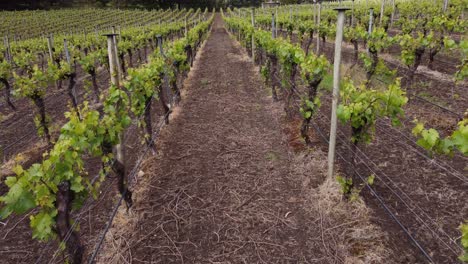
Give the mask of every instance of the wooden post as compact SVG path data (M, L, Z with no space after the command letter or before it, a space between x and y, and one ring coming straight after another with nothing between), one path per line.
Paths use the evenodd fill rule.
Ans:
M316 54L319 55L320 49L320 30L319 28L321 20L321 0L318 0L318 6L317 23L317 39Z
M4 41L6 49L6 57L8 62L11 62L12 61L12 57L10 45L8 36L7 34L4 38Z
M109 64L111 81L112 85L119 87L120 86L119 81L120 81L118 75L118 67L115 49L115 34L109 34L105 36L107 36L108 52ZM121 144L119 144L115 146L115 148L116 160L124 164L123 153L122 149Z
M115 157L115 161L112 166L112 167L118 178L118 182L117 183L120 194L123 196L128 208L132 206L132 193L128 190L128 186L126 186L126 173L127 175L126 167L124 146L125 132L123 131L118 135L119 139L119 143L113 146L112 147L112 151ZM108 51L109 64L110 70L111 83L118 88L120 88L119 69L117 58L116 34L107 34L106 37L107 37ZM115 108L119 108L120 106L116 104Z
M369 21L368 30L368 34L371 35L373 28L373 10L374 12L373 8L370 8L369 11ZM367 46L367 50L366 48L368 55L370 54L368 45Z
M114 49L115 57L115 61L117 66L117 70L116 73L119 80L122 80L121 66L118 52L117 38L118 34L116 34L115 26L112 26L112 32Z
M71 64L71 58L69 53L67 39L64 39L64 50L66 58L68 64Z
M172 91L171 91L169 86L168 71L166 64L164 67L164 89L165 93L167 96L166 101L167 99L166 106L170 109L172 106ZM163 40L161 36L158 36L158 45L160 49L160 53L165 59L166 57L163 47Z
M119 86L118 69L118 67L116 61L116 53L114 50L115 46L114 44L114 40L115 34L110 34L106 35L107 36L108 50L109 63L111 79L111 83L116 86Z
M368 34L370 35L372 33L373 19L373 10L374 12L373 8L370 8L369 13L369 21Z
M317 12L317 5L316 0L314 0L313 7L314 7L313 12L313 19L315 26L317 23L317 14L316 16Z
M51 35L47 36L47 40L49 56L50 63L54 64L53 53L53 34L49 34ZM58 89L59 89L59 81L56 81L55 84L55 88Z
M385 4L385 0L381 0L381 5L380 14L379 25L382 26L384 13Z
M343 32L345 17L345 12L349 8L337 8L336 11L338 11L337 24L335 43L334 67L333 74L333 83L332 106L331 122L330 135L329 145L328 160L328 175L329 179L333 179L334 175L334 168L335 152L336 142L337 120L337 109L339 98L340 80L341 54L341 50L343 38Z
M393 25L395 12L395 0L392 0L392 10L390 22L390 27L394 26Z
M355 26L354 25L354 0L352 0L352 10L351 23L351 27Z

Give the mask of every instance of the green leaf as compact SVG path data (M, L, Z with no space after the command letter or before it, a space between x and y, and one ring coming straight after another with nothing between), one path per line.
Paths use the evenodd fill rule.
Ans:
M422 131L422 133L421 133L424 139L431 147L435 146L439 138L439 134L435 129L431 128L432 129Z
M36 206L33 195L23 188L25 184L24 179L21 179L11 186L8 192L5 196L0 197L0 202L4 202L9 209L4 209L2 213L2 217L6 217L13 212L18 214L22 214Z
M376 175L371 175L367 178L367 182L369 185L373 185L374 184L375 176Z
M52 228L55 223L52 214L44 212L41 212L38 214L30 217L30 224L33 230L33 238L41 240L46 240L50 238L54 233L53 234Z
M466 262L467 260L468 262L468 222L461 224L459 228L462 234L461 240L461 244L463 247L465 252L464 253L464 254L459 257L459 259Z
M412 130L412 134L415 136L419 136L422 132L424 129L424 124L422 123L417 123L415 127Z
M17 166L13 167L12 171L17 175L21 175L24 171L21 165L15 165Z

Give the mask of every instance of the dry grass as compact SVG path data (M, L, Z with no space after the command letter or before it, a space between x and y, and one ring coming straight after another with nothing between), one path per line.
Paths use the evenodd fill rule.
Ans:
M7 176L13 175L14 174L13 169L16 165L20 165L24 166L25 164L30 163L32 159L37 159L45 149L46 145L44 142L41 141L34 144L28 149L21 153L13 157L1 164L0 171L0 179L2 179Z
M326 153L318 149L315 149L306 154L304 153L297 155L293 158L292 173L303 176L302 180L303 184L306 202L310 206L307 210L318 218L318 226L322 242L322 250L328 260L326 263L332 263L336 261L343 263L383 263L392 254L385 245L387 238L387 234L382 230L370 221L370 210L359 197L356 201L350 202L343 199L341 193L341 187L335 179L327 179L326 176L327 169L326 164ZM317 181L323 181L317 185Z

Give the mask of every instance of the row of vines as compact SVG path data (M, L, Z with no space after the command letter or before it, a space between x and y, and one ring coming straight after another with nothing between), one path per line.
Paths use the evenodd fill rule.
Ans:
M288 6L277 8L228 10L223 15L229 29L250 52L261 69L262 74L270 88L273 100L278 101L278 94L282 92L286 114L290 117L299 112L303 121L299 132L307 145L312 145L309 129L316 113L321 106L323 95L327 92L320 89L322 81L330 77L333 61L329 61L324 54L320 55L327 39L335 39L337 14L333 8L346 6L346 25L344 29L344 41L354 48L352 67L362 67L366 77L358 80L347 74L342 78L340 88L340 99L337 114L342 124L350 127L351 153L356 153L359 146L368 144L373 140L378 120L388 120L392 126L399 126L405 114L404 108L415 95L414 77L421 65L424 53L428 58L428 68L432 70L438 54L452 56L457 64L456 69L452 74L455 85L466 84L468 76L468 42L465 38L468 22L464 17L468 3L464 0L453 0L444 8L444 2L428 0L415 3L411 1L374 1L319 3L311 5ZM450 134L443 135L433 128L427 129L423 123L416 120L412 131L418 145L427 150L430 155L468 155L468 118L462 114L456 127ZM350 173L351 177L338 177L345 197L349 198L356 194L359 185L373 183L375 175L370 175L364 182L354 173ZM400 51L398 58L400 64L407 68L404 75L390 69L389 64L381 55L393 46ZM466 251L458 259L468 262L468 225L462 223L460 227L462 234L460 244ZM311 45L316 41L315 52L311 52ZM356 157L352 157L351 162L355 165ZM279 33L284 33L282 37L278 37Z
M153 100L160 100L166 121L180 93L176 79L184 77L190 69L194 56L209 31L213 18L206 10L184 10L175 11L149 12L148 21L145 25L120 28L118 33L105 36L80 34L54 36L54 41L65 45L52 45L51 39L35 38L16 42L3 47L0 62L0 76L7 92L6 100L14 112L15 108L10 98L10 90L13 86L13 97L30 99L37 108L37 132L47 141L48 147L41 161L28 167L16 165L13 170L15 175L4 179L9 191L0 198L0 217L4 219L13 215L30 214L30 224L34 238L43 241L58 239L61 248L67 254L69 263L82 263L85 250L80 241L78 220L71 219L72 212L79 212L89 199L99 199L101 185L110 177L117 177L117 189L128 208L132 206L132 192L128 189L132 176L124 161L125 146L123 142L126 130L134 123L145 132L141 141L145 148L155 150L151 104ZM50 119L45 112L44 101L51 89L62 89L60 83L68 79L67 91L70 97L70 110L65 113L67 121L61 128L58 137L54 137L49 133ZM77 99L74 85L79 68L92 79L92 96L80 103ZM96 79L98 71L108 71L113 82L107 87L97 87ZM92 177L85 163L91 158L99 159L102 165L97 176ZM130 64L133 51L137 51L141 63L137 66ZM171 17L171 23L161 23L161 18ZM116 21L112 10L108 24ZM58 10L54 19L61 19ZM86 16L79 18L86 24ZM147 55L148 47L153 51ZM129 64L124 63L127 56ZM58 25L52 20L51 25ZM119 19L126 20L120 15ZM144 55L139 54L143 49Z

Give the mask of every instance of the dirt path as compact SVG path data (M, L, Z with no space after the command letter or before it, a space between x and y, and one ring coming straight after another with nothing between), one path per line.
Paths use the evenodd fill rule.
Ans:
M164 129L158 141L159 154L146 161L134 192L136 201L130 215L122 210L115 220L115 225L108 234L104 248L99 257L99 263L345 263L370 263L381 257L389 257L382 244L386 238L363 217L366 211L356 211L354 220L332 213L336 219L321 214L348 206L349 210L365 207L358 203L351 205L341 203L338 189L331 190L336 201L321 205L328 208L319 213L310 190L319 186L324 180L324 159L318 158L327 156L318 150L306 157L292 154L288 143L288 136L283 133L281 120L282 106L272 103L253 65L241 47L234 42L226 31L221 17L217 14L212 32L186 82L182 102L169 126ZM369 258L362 250L379 252ZM359 232L365 232L359 225L363 225L369 235L362 238ZM353 253L365 262L352 258ZM340 232L341 237L333 233Z
M124 212L117 218L115 226L109 233L105 247L99 259L100 263L312 263L330 263L342 260L339 246L341 237L334 241L323 236L317 226L320 219L313 211L304 188L310 189L323 181L323 167L298 172L288 146L287 139L282 132L280 119L281 107L273 104L252 64L241 47L237 46L227 33L219 14L215 20L212 33L188 79L181 105L170 125L162 132L158 145L160 153L146 161L135 195L137 200L133 210L133 218ZM330 223L329 218L323 225Z
M163 263L185 262L189 263L232 260L234 264L243 259L249 263L257 263L262 260L268 263L287 260L313 259L313 248L308 247L308 218L297 203L300 199L295 180L288 178L288 149L282 142L282 136L278 121L274 118L269 100L259 87L261 83L253 73L253 65L246 60L240 48L235 46L223 26L222 19L218 16L211 36L204 48L202 58L190 81L180 114L161 136L160 156L150 160L145 172L151 174L149 182L150 189L137 201L135 212L145 211L145 215L132 235L132 241L142 240L138 245L132 243L134 260L149 261L159 260Z

